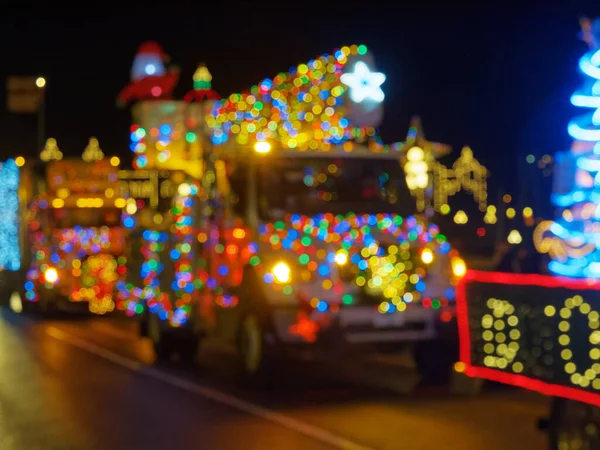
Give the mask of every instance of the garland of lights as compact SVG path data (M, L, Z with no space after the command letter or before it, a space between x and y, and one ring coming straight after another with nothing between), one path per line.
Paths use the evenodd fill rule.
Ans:
M442 254L451 252L449 244L436 225L427 225L413 217L404 218L389 214L367 215L344 215L321 214L314 217L291 215L283 221L262 225L259 231L259 242L268 243L273 251L290 250L296 254L299 271L304 281L322 278L322 289L334 293L341 293L342 279L336 277L331 268L333 262L348 261L350 266L342 272L341 277L353 279L358 287L363 288L369 293L384 299L379 306L380 313L392 313L397 310L403 311L408 303L421 301L424 306L436 308L447 305L454 297L454 289L450 286L443 297L432 299L426 296L427 290L425 279L427 263L423 262L423 251ZM288 295L296 293L291 285L274 283L273 274L266 272L263 280L274 289ZM327 311L331 305L322 300L311 300L311 306L322 312ZM352 304L357 301L350 293L340 298L344 304ZM340 250L334 253L325 249L323 243L332 245ZM258 265L261 261L257 258L249 260L251 264Z

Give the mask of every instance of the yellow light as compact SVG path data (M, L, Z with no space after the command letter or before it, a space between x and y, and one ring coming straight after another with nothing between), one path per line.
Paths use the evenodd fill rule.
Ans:
M467 268L465 262L460 258L457 257L452 259L452 270L454 275L458 277L462 277L466 274Z
M516 213L515 209L513 208L509 208L506 210L506 214L507 218L511 219L515 217Z
M426 248L422 251L421 256L421 258L424 264L429 264L433 261L434 257L434 255L432 251L430 249Z
M187 183L183 183L179 185L178 190L179 195L184 196L189 196L191 192L191 188L189 184Z
M519 244L522 242L522 238L518 230L512 230L509 234L507 238L507 241L511 244Z
M532 216L533 215L533 211L531 207L525 207L523 210L523 216L526 218L528 218Z
M43 77L38 77L35 81L36 86L39 88L44 88L46 84L46 79Z
M466 224L468 221L468 217L466 213L462 210L459 210L455 215L453 221L457 224Z
M269 142L263 141L259 141L254 144L254 150L258 153L269 153L271 150L271 145Z
M127 202L126 209L127 214L132 215L136 213L137 211L137 206L135 200L131 201L131 200Z
M103 199L99 198L94 198L96 199L91 199L90 203L90 207L91 206L95 208L100 208L102 207L104 203Z
M290 281L291 277L291 270L289 266L284 262L279 262L273 267L272 272L276 280L280 283L286 283Z
M64 207L64 200L60 198L54 198L52 202L52 207L55 208L60 208Z
M454 364L454 368L455 372L459 373L463 373L466 369L466 367L465 363L459 361Z
M25 163L25 158L21 156L19 156L15 158L15 163L18 167L22 167Z
M112 156L110 160L110 164L115 167L119 166L120 162L120 158L116 156Z
M51 283L55 283L58 279L58 273L56 269L51 267L44 272L44 277L47 282Z
M105 191L105 197L108 198L112 198L114 195L114 190L111 188L107 188Z
M114 202L115 207L120 208L122 208L126 206L126 200L123 198L117 198Z
M335 263L341 266L346 264L348 260L348 256L347 256L346 252L342 251L338 251L335 256Z
M64 188L59 188L56 195L62 199L66 199L68 196L69 198L70 193L69 189Z

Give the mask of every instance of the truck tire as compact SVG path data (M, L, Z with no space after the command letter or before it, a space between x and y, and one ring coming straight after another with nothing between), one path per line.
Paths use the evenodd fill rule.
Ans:
M574 401L560 398L554 398L552 404L550 417L548 425L548 431L551 450L569 450L573 449L586 450L596 450L600 449L600 408Z
M265 339L265 326L264 321L257 312L252 311L245 314L240 322L237 337L237 375L240 383L247 386L256 387L266 387L271 379L273 362L272 353Z
M182 329L172 329L164 325L160 319L154 314L149 314L147 321L147 334L151 341L156 355L157 362L170 362L176 354L182 363L191 364L195 363L199 345L199 336L194 333L190 330Z
M153 314L149 314L147 322L147 336L151 341L156 357L157 362L167 362L171 360L175 350L175 344L171 333L166 332L159 318Z

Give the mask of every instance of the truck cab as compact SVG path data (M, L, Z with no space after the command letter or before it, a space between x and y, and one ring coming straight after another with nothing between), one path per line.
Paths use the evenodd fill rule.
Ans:
M189 223L190 246L187 252L180 252L185 236L173 232L186 226L170 228L170 232L153 236L164 246L163 255L176 253L177 260L169 263L181 266L183 258L189 262L189 276L179 275L186 293L172 296L169 306L151 301L148 329L158 354L168 354L181 346L182 329L192 330L192 343L202 339L227 345L237 350L241 371L248 377L259 376L270 366L270 360L293 349L318 353L328 350L354 353L379 346L400 348L406 343L420 349L423 343L438 343L445 338L441 329L454 322L454 285L466 270L464 262L452 249L436 225L429 223L426 217L414 215L414 200L410 196L398 154L392 153L375 153L361 147L349 153L341 147L327 152L300 152L288 150L261 152L248 147L245 151L220 152L212 162L208 159L202 179L179 185L179 198L174 199L172 223Z

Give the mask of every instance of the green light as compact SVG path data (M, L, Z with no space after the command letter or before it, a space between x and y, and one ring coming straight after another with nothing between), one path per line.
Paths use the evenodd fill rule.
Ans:
M348 294L344 294L346 295L343 295L342 300L344 304L349 305L353 303L353 299L352 295Z
M302 264L307 264L310 260L310 259L309 255L305 254L303 254L299 256L299 262Z
M367 47L364 45L359 45L357 50L359 55L363 55L366 54L367 50Z
M186 134L186 138L187 142L191 143L196 141L196 136L193 132L189 132Z
M255 255L250 258L250 264L253 266L255 266L259 264L260 262L260 258L257 256Z
M526 161L531 164L535 162L535 156L533 154L529 154L528 156L527 154Z

